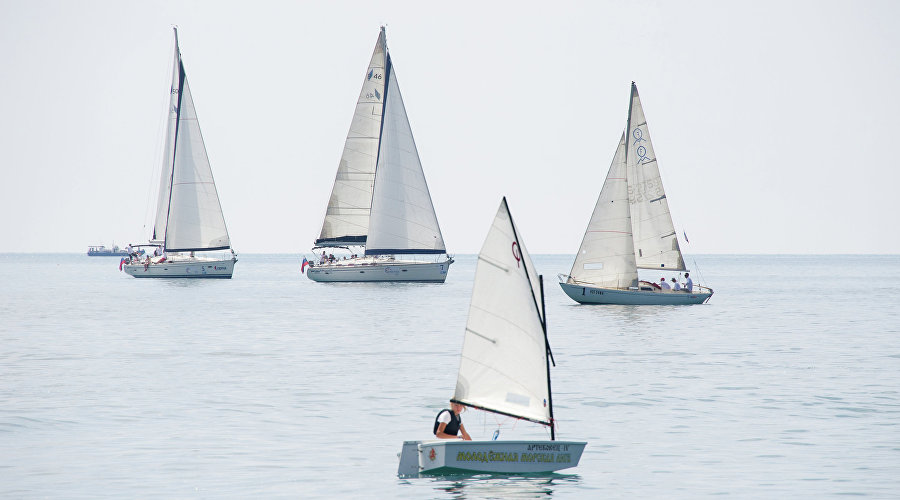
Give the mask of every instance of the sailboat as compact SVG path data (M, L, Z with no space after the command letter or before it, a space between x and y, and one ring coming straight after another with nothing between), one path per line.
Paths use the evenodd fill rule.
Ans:
M398 473L402 477L415 477L421 474L486 473L542 473L573 467L578 464L586 442L556 440L550 377L551 352L547 336L542 275L538 275L503 198L486 239L479 253L455 392L451 401L469 407L549 426L551 440L495 440L473 441L436 439L403 442Z
M444 282L453 259L447 253L423 171L386 41L385 30L382 26L368 67L339 165L319 237L315 241L313 250L317 255L307 271L307 276L314 281L409 281ZM351 256L335 259L325 249L342 249L351 252ZM420 260L430 255L432 259Z
M120 268L135 278L231 278L237 259L232 249L219 199L180 52L175 28L175 53L163 160L155 222L149 244L133 247L156 247L160 256L130 257ZM218 259L207 252L230 249L232 255Z
M561 287L569 297L580 303L591 304L661 305L696 304L707 302L714 292L711 288L696 285L690 290L663 289L655 283L639 280L638 269L650 269L660 271L687 271L671 216L644 114L636 85L632 82L630 103L626 129L623 133L572 268L568 275L559 275Z

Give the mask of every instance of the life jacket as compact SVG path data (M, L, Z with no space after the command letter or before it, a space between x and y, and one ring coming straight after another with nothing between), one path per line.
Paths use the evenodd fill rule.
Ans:
M447 412L450 414L450 422L446 424L445 428L443 432L450 435L457 436L461 423L461 417L457 415L450 409L443 409L436 416L433 428L433 434L437 435L438 429L440 424L439 419L442 413Z

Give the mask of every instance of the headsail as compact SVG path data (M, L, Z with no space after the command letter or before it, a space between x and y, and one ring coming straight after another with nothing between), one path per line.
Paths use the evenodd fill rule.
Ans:
M627 132L626 156L628 187L636 261L639 268L652 269L683 270L685 266L668 206L648 128L636 86L632 82Z
M320 235L314 244L339 246L352 245L364 245L367 238L382 118L385 89L386 42L384 28L382 28L368 66L349 131L346 140Z
M543 309L539 295L540 284L530 257L514 225L504 197L483 246L479 254L456 388L453 400L466 405L550 425L552 421L552 403L550 396L548 361L548 349L544 330Z
M584 282L607 288L624 288L637 286L638 277L632 233L632 224L628 199L628 186L626 180L626 139L624 131L602 188L570 274L569 283Z
M176 30L176 65L171 94L172 106L169 113L169 127L167 131L166 161L162 170L161 189L159 200L157 223L154 228L154 239L158 241L164 234L165 250L170 251L216 250L230 248L230 241L193 101L180 52L178 48ZM163 228L160 232L160 215L164 215Z
M388 54L386 66L387 79L383 122L380 141L366 248L366 255L403 253L410 254L438 254L447 253L434 209L391 59Z

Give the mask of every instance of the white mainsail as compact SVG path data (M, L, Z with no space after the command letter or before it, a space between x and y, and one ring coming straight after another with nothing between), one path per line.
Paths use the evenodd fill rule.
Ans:
M648 128L636 86L632 82L627 132L626 158L628 190L637 267L647 269L685 270L685 265L669 210Z
M165 154L161 176L157 210L157 217L151 242L164 243L166 251L199 251L225 249L230 248L230 241L205 146L203 141L195 108L178 46L176 30L175 67L171 92Z
M585 282L608 288L625 288L637 286L638 274L636 266L626 176L626 139L624 131L611 164L571 271L568 283Z
M534 266L513 222L504 197L479 255L456 388L453 400L470 406L550 425L552 421L552 406L548 376L548 349L543 323L543 312L539 293L540 285Z
M389 54L386 62L387 86L384 104L384 113L372 201L368 238L366 244L366 254L371 255L403 253L447 253L438 223L399 87Z
M365 244L369 226L369 220L381 129L385 83L386 47L385 32L382 28L371 58L346 140L320 235L315 245L326 244L340 246Z

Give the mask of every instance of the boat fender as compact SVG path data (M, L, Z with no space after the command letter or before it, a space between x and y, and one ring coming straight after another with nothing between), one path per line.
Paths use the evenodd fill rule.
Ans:
M492 439L492 440L496 441L498 438L500 434L500 429L496 429L493 434Z

